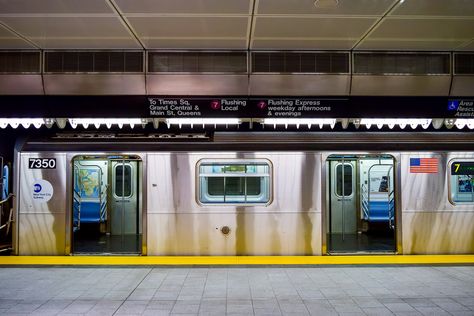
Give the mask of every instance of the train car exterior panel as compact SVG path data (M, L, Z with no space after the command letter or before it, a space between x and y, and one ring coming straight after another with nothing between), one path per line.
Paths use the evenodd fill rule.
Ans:
M464 204L460 203L454 205L449 199L450 191L449 183L451 177L448 163L454 159L461 159L474 160L474 154L466 152L444 153L414 152L401 154L402 202L402 210L403 246L404 254L433 254L456 253L474 253L474 205L468 203ZM410 172L410 161L414 157L438 159L438 171L434 173L416 173Z
M445 212L433 211L426 212L403 212L403 244L404 254L461 254L474 253L474 212L468 211Z
M292 254L307 255L321 254L321 205L320 188L321 182L320 169L320 155L313 153L258 153L227 152L223 153L166 153L148 154L148 221L148 255L286 255ZM241 204L221 204L211 205L201 203L198 199L198 167L200 162L248 162L255 161L269 161L272 167L271 179L272 197L268 204L261 205ZM228 235L221 232L223 227L229 227Z
M21 157L19 177L20 177L19 205L17 217L18 219L16 228L18 240L16 249L20 255L62 255L66 252L64 245L65 241L66 225L65 221L67 208L66 195L67 190L66 183L66 174L67 170L66 154L62 153L22 153ZM46 166L51 169L34 169L37 167L30 165L33 161L29 159L55 159L55 168Z
M244 209L233 214L226 213L162 214L149 214L148 221L150 226L148 237L148 255L321 255L320 218L320 213L249 213ZM228 234L224 234L222 229L226 226L230 228Z
M66 229L68 226L65 221L65 213L40 213L36 214L28 213L20 214L19 233L19 240L18 255L66 255L65 249L66 245Z

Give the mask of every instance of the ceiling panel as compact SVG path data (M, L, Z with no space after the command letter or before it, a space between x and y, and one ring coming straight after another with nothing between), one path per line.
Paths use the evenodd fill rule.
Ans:
M188 17L129 17L128 19L134 30L138 33L140 37L155 37L178 38L182 37L186 38L195 37L216 37L233 38L246 37L249 21L248 17L195 17L190 16Z
M358 44L357 50L402 50L411 51L415 50L428 51L448 51L453 50L458 47L465 42L461 40L423 40L419 39L413 40L404 40L398 39L396 40L367 40L363 41L359 46Z
M465 43L456 48L456 50L461 51L474 51L474 40L473 40L466 43Z
M357 41L357 39L333 39L329 40L319 39L300 39L296 40L286 39L257 39L252 42L251 49L258 49L285 50L350 50Z
M141 49L141 47L136 41L131 38L74 38L70 37L68 38L48 38L36 39L36 43L41 47L45 49Z
M0 26L0 49L18 49L31 48L35 48L34 46L30 44L26 41L17 36L1 25Z
M198 39L185 39L179 38L175 39L163 38L142 38L142 42L143 42L146 48L151 49L247 49L247 42L246 38L240 39L218 39L212 38L206 39L202 38Z
M314 0L257 0L257 5L256 14L284 14L288 15L303 14L345 15L381 15L387 11L397 0L339 0L337 5L324 8L315 6Z
M430 16L474 16L474 0L408 0L397 6L390 15L407 15Z
M121 11L125 13L147 13L174 14L178 13L205 14L251 14L251 0L115 0L116 3Z
M0 49L22 49L35 48L34 46L21 39L17 38L10 38L0 37Z
M374 32L371 33L369 38L386 39L386 38L409 39L414 39L418 38L423 39L470 39L474 37L474 19L438 19L434 18L426 19L398 19L390 18L384 20L377 28Z
M43 14L66 13L72 13L76 14L83 13L112 13L111 7L107 4L106 0L0 0L0 14Z
M127 30L119 19L115 16L71 17L61 17L55 16L43 17L0 17L0 20L22 35L33 38L50 37L126 37L130 36Z
M344 18L315 18L275 17L256 17L255 28L254 34L255 38L264 37L284 38L293 37L309 38L313 37L352 38L362 36L371 25L375 22L376 18L354 18L350 17Z
M13 17L0 17L0 20L42 48L100 48L102 43L102 48L122 48L138 47L139 45L124 26L119 18L109 15L100 17L94 16L69 17L57 16Z

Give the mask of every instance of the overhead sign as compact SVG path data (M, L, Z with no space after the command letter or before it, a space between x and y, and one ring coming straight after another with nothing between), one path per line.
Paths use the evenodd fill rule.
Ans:
M218 117L225 118L382 118L474 118L474 97L412 96L319 96L309 97L281 96L164 96L129 95L76 96L59 95L55 96L28 96L0 96L0 106L2 110L2 117L28 118L32 117L53 118L169 118L214 118Z
M251 98L250 103L254 117L275 118L330 118L339 117L345 110L349 102L349 98L282 98L276 97L274 98Z
M162 117L171 118L175 117L184 118L215 117L233 117L231 118L245 117L248 101L246 98L164 98L150 97L148 99L149 113L150 117Z
M452 117L461 118L474 118L474 99L468 99L470 100L462 99L449 99L448 102L447 108Z

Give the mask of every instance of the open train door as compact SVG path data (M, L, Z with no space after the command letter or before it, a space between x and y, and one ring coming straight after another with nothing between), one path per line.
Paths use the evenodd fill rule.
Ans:
M327 176L326 183L327 196L326 209L326 248L328 253L396 253L395 189L394 180L395 159L389 155L330 155L326 163L326 172Z
M73 254L140 254L142 246L142 232L141 225L142 219L140 197L141 190L140 186L141 160L135 157L123 156L91 157L82 156L74 158L73 195L72 237Z

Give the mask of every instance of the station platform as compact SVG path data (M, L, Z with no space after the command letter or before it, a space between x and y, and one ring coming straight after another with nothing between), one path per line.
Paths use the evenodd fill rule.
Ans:
M0 315L164 315L337 315L474 315L474 265L360 265L354 266L340 265L276 266L214 266L161 266L157 267L101 266L13 266L3 266L0 270Z

